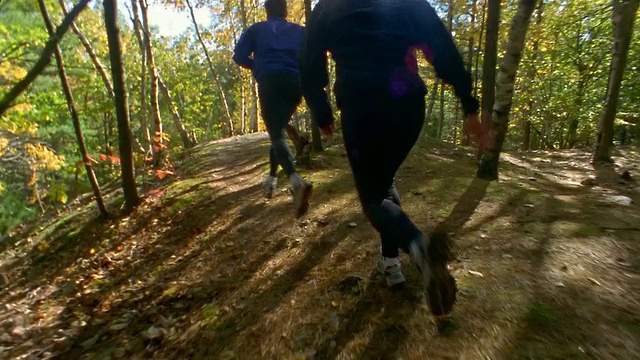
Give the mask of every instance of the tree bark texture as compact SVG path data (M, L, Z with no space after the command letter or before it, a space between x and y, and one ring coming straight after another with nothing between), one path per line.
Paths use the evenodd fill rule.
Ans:
M519 0L517 9L509 30L508 43L504 57L502 59L500 69L498 75L497 86L491 126L496 135L495 140L490 149L483 154L478 167L477 177L488 180L498 180L498 162L508 127L509 115L512 105L516 75L521 60L531 16L536 4L536 0Z
M63 92L65 96L77 139L79 149L82 159L100 213L103 218L109 218L109 213L103 199L98 181L91 165L91 161L88 154L75 104L64 66L64 62L58 45L54 45L54 52ZM53 36L55 31L45 4L44 0L38 0L38 4L49 35Z
M593 162L612 162L610 155L610 148L612 144L613 138L614 121L616 116L621 85L627 61L629 48L633 32L633 25L639 4L639 0L613 0L613 12L612 17L614 37L613 44L613 51L611 60L609 81L605 100L605 104L600 115L596 139L596 144L593 156Z
M126 89L124 79L124 69L122 61L121 48L119 29L117 22L117 4L116 0L104 0L104 17L108 40L112 75L114 90L114 100L118 127L119 141L119 146L121 161L121 168L122 184L124 196L124 204L125 212L132 212L140 203L135 179L133 159L132 140L132 133L129 121L128 102Z

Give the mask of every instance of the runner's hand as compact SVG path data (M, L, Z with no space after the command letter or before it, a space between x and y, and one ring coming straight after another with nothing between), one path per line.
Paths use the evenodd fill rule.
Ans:
M476 144L481 152L488 150L493 144L494 136L495 138L494 132L489 129L480 122L477 112L469 115L465 120L463 126L463 130L466 134L470 136L471 140Z
M335 125L336 124L332 123L331 124L322 128L320 128L322 134L327 135L333 135L335 132Z

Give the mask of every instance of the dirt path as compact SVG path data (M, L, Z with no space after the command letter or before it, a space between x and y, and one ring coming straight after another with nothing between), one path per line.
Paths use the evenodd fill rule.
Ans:
M425 231L440 224L454 235L458 260L452 265L460 290L452 327L444 334L437 333L407 257L403 258L409 285L401 291L389 291L374 271L379 246L375 233L361 215L342 148L336 145L314 160L315 169L304 174L316 184L310 215L295 222L290 197L285 189L271 201L261 197L260 182L267 171L268 144L263 134L201 145L175 162L180 165L175 178L148 192L142 207L130 217L103 223L96 220L92 206L42 225L33 233L18 236L0 245L0 358L125 359L630 359L640 357L640 217L638 184L618 179L619 168L590 168L587 154L575 152L508 154L503 161L501 182L488 184L474 180L474 159L466 150L421 143L397 176L404 207ZM634 149L625 149L625 156L616 158L637 178L640 156ZM632 205L614 204L612 194L633 199ZM113 195L111 203L122 201Z

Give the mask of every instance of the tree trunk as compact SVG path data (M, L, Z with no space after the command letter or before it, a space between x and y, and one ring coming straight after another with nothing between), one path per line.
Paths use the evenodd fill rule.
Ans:
M129 118L127 94L124 79L124 71L122 62L119 30L117 22L117 4L116 0L104 0L104 18L108 41L115 98L114 97L118 127L121 164L122 183L125 201L124 202L125 212L131 212L140 203L135 180L132 145L132 134L129 122Z
M258 122L259 114L258 97L257 84L252 76L250 80L251 96L251 107L250 122L249 127L251 132L256 132L259 130L259 126Z
M522 150L527 152L530 148L531 138L531 121L527 118L526 118L524 123L523 130L523 135ZM528 112L530 115L533 107L533 103L531 100L528 107L529 111Z
M612 19L614 31L613 50L610 68L610 73L605 103L599 118L595 149L593 156L593 162L612 162L610 155L610 149L613 139L614 120L617 112L617 108L622 80L627 61L629 48L633 32L633 24L639 4L639 0L613 0L613 10Z
M579 79L577 92L576 97L574 100L574 110L578 112L578 114L574 114L574 117L571 119L567 133L567 140L566 147L570 148L574 147L577 142L577 131L579 124L579 116L584 100L584 94L586 90L586 81L584 72L579 70ZM563 144L562 140L559 144Z
M95 198L97 204L101 215L105 219L109 217L108 211L105 205L95 173L91 165L91 161L87 151L80 123L72 93L68 82L63 60L58 44L54 46L54 52L63 91L65 96L77 139L80 152ZM38 4L44 20L49 36L53 36L55 31L45 4L43 0L38 0Z
M240 70L240 88L241 110L241 134L247 134L247 102L246 97L245 78Z
M206 58L210 71L219 90L225 112L226 118L226 126L228 131L227 136L231 137L235 135L233 120L229 104L223 87L218 73L215 68L212 60L203 39L201 35L200 30L195 17L194 10L190 0L184 1L189 9L190 14L198 40L202 48Z
M249 78L249 87L250 91L251 109L249 113L249 132L258 132L258 101L255 80L252 75ZM241 19L242 24L243 28L243 31L248 28L248 24L246 2L245 0L240 0L239 7L240 5Z
M134 26L134 32L139 44L141 53L140 76L140 124L142 128L148 149L142 152L147 153L152 152L152 144L150 132L147 119L147 106L148 108L146 93L147 85L146 87L147 69L147 51L144 39L142 27L143 27L142 22L140 18L137 0L131 0L132 10L132 15L131 20Z
M151 36L148 18L148 5L147 0L139 0L140 7L143 25L143 37L145 44L151 83L151 108L155 125L155 130L153 138L153 165L155 169L159 169L165 167L165 161L164 150L166 146L164 145L165 137L162 120L159 107L158 96L159 89L158 80L158 74L153 53L153 46L151 40Z
M440 113L437 131L437 138L441 140L444 130L444 92L445 88L443 84L440 89ZM447 24L447 28L451 33L452 29L453 19L454 4L453 0L448 0Z
M110 80L106 71L102 65L89 41L82 33L76 25L74 21L70 25L72 30L78 37L84 47L87 54L90 58L103 81L105 87L110 98L114 98L113 88ZM64 15L68 15L68 10L64 0L58 0Z
M452 135L453 140L453 144L456 145L457 144L458 136L458 128L460 112L460 104L458 101L455 106L453 122L453 137Z
M488 180L498 180L498 161L508 127L509 115L511 109L513 98L515 80L525 43L527 30L528 30L531 16L536 4L536 0L519 0L517 10L511 24L508 39L508 43L505 54L502 60L498 77L495 101L492 122L492 128L496 135L495 140L491 148L482 155L481 161L478 166L477 177Z
M482 44L484 33L485 28L487 3L488 0L484 0L482 8L482 15L480 27L480 32L478 42L478 51L476 54L475 65L474 88L474 97L477 96L478 85L479 77L478 72L479 74L479 63Z
M71 24L71 28L78 37L83 45L87 54L90 58L96 70L99 74L102 80L108 95L112 102L114 97L113 87L106 70L98 58L93 48L87 38L83 34L74 22ZM64 15L68 14L68 10L64 0L58 0ZM135 146L141 153L145 153L144 147L139 143L138 139L134 137Z
M441 87L440 85L440 95L439 112L439 116L438 125L437 129L436 136L437 139L441 139L442 134L443 130L444 120L444 92L445 88L443 84Z
M530 149L531 137L531 130L532 124L530 118L533 111L534 101L530 98L527 105L527 112L524 118L523 125L523 131L522 150L527 151ZM532 48L533 54L532 53L530 72L528 75L528 79L533 82L535 80L537 72L537 63L539 52L539 38L535 38ZM537 27L541 25L543 12L543 7L544 1L540 0L537 7L536 23Z
M57 28L54 35L50 36L40 57L40 58L34 66L23 79L18 82L0 101L0 118L4 113L5 111L11 107L11 103L21 94L25 91L30 84L40 75L49 64L51 60L51 56L54 52L56 47L60 40L68 30L70 26L83 9L86 7L90 0L80 0L65 17L61 24Z
M433 111L437 96L437 92L440 80L437 77L435 81L434 80L434 85L431 91L428 105L426 114L426 118L428 122L431 122L433 113Z
M162 79L158 73L158 84L160 88L167 100L169 108L172 114L174 121L174 125L180 136L183 142L183 146L187 149L192 148L196 143L195 141L189 133L186 128L170 92L165 83Z
M587 82L586 76L591 76L586 72L587 68L582 58L583 39L584 35L582 31L582 23L578 22L578 30L576 36L576 43L575 47L576 57L574 63L578 72L578 87L573 109L574 113L569 125L567 133L567 139L566 146L562 139L560 141L560 148L573 147L577 141L577 130L579 125L579 121Z
M473 51L475 43L473 33L475 29L476 10L477 0L473 0L471 7L470 35L468 40L467 61L467 70L470 74L474 74L472 70L473 64ZM470 142L470 137L463 132L462 130L461 134L462 134L461 144L467 146ZM456 116L456 136L457 134L457 129L458 119ZM473 81L474 85L476 84L475 78ZM474 87L474 94L476 91ZM456 107L456 111L459 109ZM455 137L454 142L455 144Z
M495 90L497 55L497 45L500 20L500 0L488 0L488 11L486 25L486 34L483 65L482 88L482 109L481 120L484 125L490 124L492 115L495 98Z
M324 150L320 130L314 120L313 122L312 120L311 125L312 140L313 150L317 152L320 152ZM311 4L311 0L304 0L305 18L306 22L310 18L312 9Z

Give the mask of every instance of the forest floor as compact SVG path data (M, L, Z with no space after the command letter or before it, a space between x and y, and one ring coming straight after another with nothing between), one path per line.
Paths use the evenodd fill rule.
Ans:
M450 265L460 288L451 326L439 333L425 304L417 275L403 254L407 286L399 290L389 290L375 270L379 248L377 235L361 214L343 148L337 144L313 159L313 169L303 172L315 185L310 214L295 221L290 197L284 186L274 199L263 199L260 184L267 171L268 141L263 133L199 145L175 159L176 175L147 190L143 204L130 216L108 221L98 220L94 203L22 230L0 243L0 358L15 359L596 359L636 359L640 358L640 195L638 183L619 179L622 167L640 179L640 153L632 147L616 150L616 166L594 168L586 151L532 152L503 154L500 182L474 181L475 159L470 149L421 141L399 172L397 182L406 210L425 231L441 225L452 234L458 259ZM117 193L107 196L112 210L123 201Z

